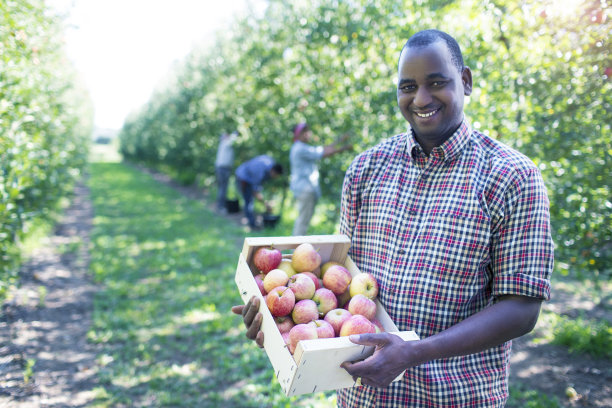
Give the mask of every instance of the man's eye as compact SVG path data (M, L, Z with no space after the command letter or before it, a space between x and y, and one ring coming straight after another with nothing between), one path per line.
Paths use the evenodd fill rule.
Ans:
M413 85L407 85L400 87L400 91L405 92L409 92L413 91L416 87Z
M432 84L433 87L442 87L447 83L444 81L434 81Z

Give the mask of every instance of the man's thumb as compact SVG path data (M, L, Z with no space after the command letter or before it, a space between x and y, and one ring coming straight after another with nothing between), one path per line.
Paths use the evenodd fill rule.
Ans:
M385 343L384 339L382 339L378 336L370 334L362 334L360 335L353 335L349 336L349 340L354 343L367 346L375 346L380 345Z

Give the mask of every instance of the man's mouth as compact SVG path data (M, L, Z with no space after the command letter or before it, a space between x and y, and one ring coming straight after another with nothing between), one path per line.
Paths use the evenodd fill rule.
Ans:
M438 112L439 110L440 109L436 109L428 112L415 112L416 115L421 118L428 118L432 116Z

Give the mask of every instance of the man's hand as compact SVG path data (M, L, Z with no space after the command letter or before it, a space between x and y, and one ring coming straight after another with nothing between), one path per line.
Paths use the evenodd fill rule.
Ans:
M354 343L367 346L375 346L374 354L362 361L356 362L343 362L341 365L354 379L361 378L361 384L381 388L386 387L399 375L407 368L405 355L406 357L409 344L396 335L388 333L381 333L377 334L366 334L350 336L349 339Z
M416 341L405 342L397 336L387 333L358 335L349 337L353 343L377 347L372 356L360 362L344 362L341 366L347 370L355 379L360 378L362 384L378 387L386 386L405 369L433 360L477 353L523 335L532 330L539 314L541 299L512 295L500 296L499 301L449 328L432 336Z
M247 328L246 337L252 340L255 340L256 344L261 348L263 348L264 338L264 334L260 329L263 317L263 315L258 312L260 305L260 299L254 295L246 305L241 305L233 306L231 309L234 314L242 315L245 326Z

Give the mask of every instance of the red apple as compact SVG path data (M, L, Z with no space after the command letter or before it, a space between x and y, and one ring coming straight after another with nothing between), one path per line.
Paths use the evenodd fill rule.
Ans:
M294 291L295 296L296 300L311 299L315 293L315 285L312 279L308 276L302 273L298 273L290 277L287 286Z
M285 271L289 277L294 276L297 272L293 268L291 265L291 260L289 259L282 259L280 263L277 267L276 269L280 269Z
M321 273L321 278L323 277L328 268L334 265L338 265L343 266L341 263L334 261L328 261L323 264L320 269Z
M304 272L309 271L311 272L320 266L321 262L321 256L311 244L307 243L303 243L296 247L292 255L292 265L294 269L298 272Z
M318 288L315 292L312 299L317 305L318 310L320 316L324 316L331 310L335 309L338 305L336 295L330 290L326 288Z
M315 290L316 290L322 287L322 283L321 281L314 273L310 272L301 272L301 274L302 274L311 278L311 279L315 285Z
M273 288L280 286L286 286L289 280L289 278L285 272L279 269L273 269L266 274L263 281L264 288L268 294Z
M324 320L331 324L335 332L335 336L339 336L341 328L345 321L347 321L352 315L347 309L338 308L330 311L325 315Z
M339 336L341 337L346 336L357 334L376 333L376 329L374 324L369 320L365 317L361 315L353 315L342 325Z
M295 324L291 318L290 316L279 316L274 318L275 323L281 334L284 333L288 333L293 326L295 326Z
M297 324L290 330L289 335L289 349L292 354L294 353L296 348L299 341L304 340L317 339L317 330L314 324L309 323L307 324Z
M256 275L255 274L254 278L261 293L261 294L265 296L267 292L266 291L263 284L263 280L265 276L263 273L260 273Z
M329 267L323 277L323 286L329 289L337 295L341 294L347 290L351 281L352 277L349 271L345 267L338 265L334 265Z
M349 289L351 298L358 294L362 294L370 299L374 300L377 296L379 291L379 287L377 281L371 273L360 273L352 278Z
M317 319L318 319L319 315L318 309L316 304L313 300L309 299L304 299L296 302L291 313L294 323L299 324L308 323Z
M376 303L372 300L365 296L361 294L356 294L349 302L348 307L348 311L353 315L361 315L365 317L369 320L375 319L376 311Z
M253 256L253 262L256 268L257 268L265 274L274 269L280 264L282 257L280 250L270 247L261 247L256 250Z
M335 337L335 333L334 329L329 322L319 319L320 320L315 320L313 323L315 324L318 338L331 338Z
M273 316L285 316L289 315L292 311L295 305L295 297L293 291L285 286L279 286L272 289L266 296L266 304L268 308Z

